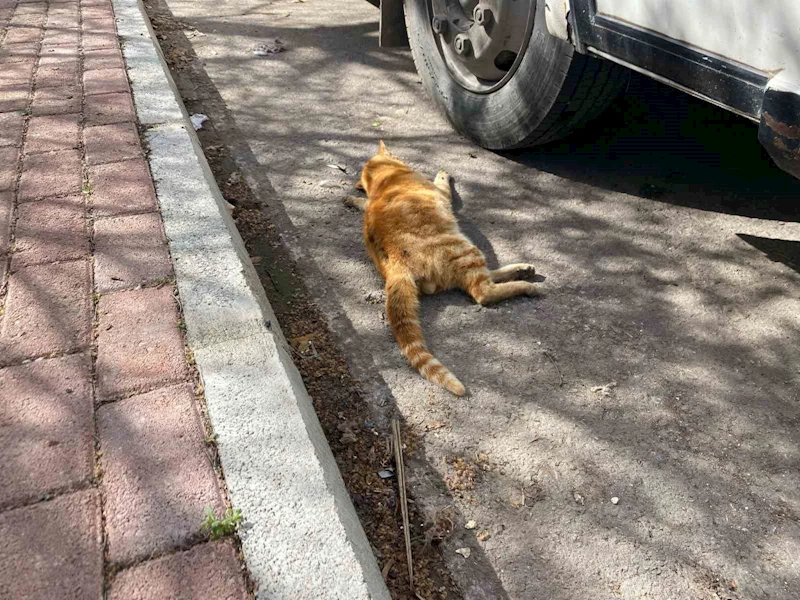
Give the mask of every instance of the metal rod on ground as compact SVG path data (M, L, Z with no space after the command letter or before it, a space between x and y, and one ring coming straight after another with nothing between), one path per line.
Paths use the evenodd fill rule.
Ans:
M405 479L403 458L402 443L400 431L400 422L395 418L392 422L393 443L395 454L396 473L400 494L401 509L406 548L408 572L411 592L414 592L413 561L411 547L410 526L409 521Z

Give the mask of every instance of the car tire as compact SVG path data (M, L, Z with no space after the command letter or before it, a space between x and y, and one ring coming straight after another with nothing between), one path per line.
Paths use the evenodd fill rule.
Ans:
M455 129L481 146L495 150L505 150L540 145L560 139L601 114L625 87L629 78L629 70L604 60L579 54L571 44L549 34L546 26L544 0L537 0L531 36L513 74L503 86L488 93L477 93L461 86L452 75L439 50L429 14L429 0L404 0L406 24L413 59L426 90L453 125Z

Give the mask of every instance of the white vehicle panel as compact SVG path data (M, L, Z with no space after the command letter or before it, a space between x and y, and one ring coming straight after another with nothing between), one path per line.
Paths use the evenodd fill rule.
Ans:
M800 83L800 0L596 0L598 14L647 30L689 45L700 51L738 62L770 75L782 74L784 78Z

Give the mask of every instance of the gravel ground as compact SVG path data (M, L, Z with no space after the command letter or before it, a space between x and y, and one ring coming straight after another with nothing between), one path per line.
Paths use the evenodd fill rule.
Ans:
M409 440L409 472L418 522L413 533L421 554L425 598L444 593L466 598L794 599L800 596L800 303L798 299L800 263L800 184L772 167L756 140L755 125L638 77L617 105L592 126L563 144L506 156L480 150L454 134L425 98L408 52L377 49L377 11L363 0L242 2L165 1L172 15L165 49L189 109L209 115L206 153L219 153L218 176L242 223L264 218L263 238L249 237L250 249L271 266L264 277L274 301L281 286L315 303L278 313L301 354L335 352L343 392L314 395L324 424L329 413L350 424L361 450L347 450L348 428L327 421L326 427L369 534L394 550L378 557L396 596L402 595L402 554L382 537L397 518L391 493L360 496L346 471L390 466L388 455L361 445L365 435L383 440L389 415L401 414ZM484 310L457 292L423 299L422 319L431 348L472 392L459 400L425 382L405 364L384 321L381 284L362 247L359 217L340 203L381 136L395 153L431 176L442 167L455 176L461 226L494 264L532 261L543 278L544 299L518 299ZM304 340L303 318L326 318L329 332ZM284 51L255 57L253 49L278 38ZM367 514L383 514L383 535L371 523ZM299 283L290 285L279 275L293 268ZM313 396L316 374L303 370ZM281 247L281 259L265 251Z

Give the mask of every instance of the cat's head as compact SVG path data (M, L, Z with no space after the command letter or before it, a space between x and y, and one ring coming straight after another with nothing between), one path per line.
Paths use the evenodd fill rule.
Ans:
M369 195L370 185L378 178L393 171L398 167L406 168L404 163L395 157L387 148L383 140L380 140L378 151L365 165L362 171L360 179L356 186L359 189L365 191Z

